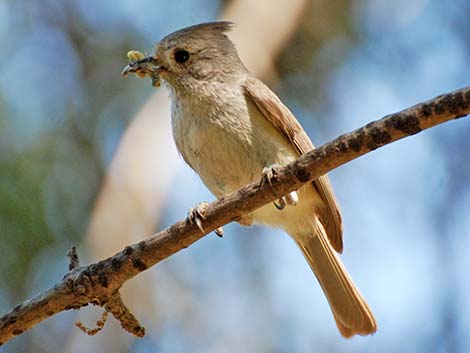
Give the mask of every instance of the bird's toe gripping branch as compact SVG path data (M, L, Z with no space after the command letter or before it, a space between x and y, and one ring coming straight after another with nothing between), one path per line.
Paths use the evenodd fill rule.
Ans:
M268 167L263 168L262 175L263 173L262 184L267 183L269 184L274 195L277 196L272 185L272 181L278 179L277 174L278 176L277 169L281 167L279 164L275 164ZM275 200L273 203L278 210L282 210L287 206L285 205L290 205L295 206L298 201L298 195L295 190L287 195L280 197L277 202Z
M197 204L188 211L187 221L191 224L196 224L196 225L201 232L203 234L207 234L206 233L201 223L205 220L205 216L206 208L209 204L206 202L202 202ZM223 229L224 228L220 227L214 231L218 237L222 237L224 233Z

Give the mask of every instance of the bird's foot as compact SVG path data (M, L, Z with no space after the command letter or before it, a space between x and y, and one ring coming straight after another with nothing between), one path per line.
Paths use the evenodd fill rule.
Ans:
M209 204L206 202L202 202L197 204L192 208L188 211L187 221L191 224L196 224L196 225L200 231L204 234L206 234L206 233L202 226L202 221L205 220L205 216L206 208ZM218 228L214 230L215 234L219 237L223 237L224 232L222 227L218 227Z
M219 227L214 230L214 231L217 236L221 238L223 237L224 233L223 227Z
M273 188L272 184L272 180L276 180L278 177L277 169L281 166L279 164L275 164L268 167L263 168L263 173L262 184L267 183L269 184L274 195L277 196ZM273 203L278 210L282 210L287 206L285 205L290 205L295 206L298 201L298 195L295 190L287 195L283 196Z
M208 205L208 203L206 202L202 202L197 204L193 207L189 209L188 213L187 220L190 224L196 224L196 225L203 234L205 234L205 232L202 226L202 221L205 220L205 212Z
M276 201L273 202L275 206L278 210L282 210L288 205L294 206L297 205L298 201L298 195L296 191L293 191L287 195L282 197L278 199L277 204Z
M263 185L267 182L270 186L271 189L274 195L275 194L276 195L273 188L272 181L278 179L278 175L277 170L281 166L278 164L274 164L268 167L264 167L262 173L263 177L262 180L261 185Z
M298 204L299 199L298 195L296 191L292 191L292 192L282 198L285 198L285 202L289 205L294 206Z

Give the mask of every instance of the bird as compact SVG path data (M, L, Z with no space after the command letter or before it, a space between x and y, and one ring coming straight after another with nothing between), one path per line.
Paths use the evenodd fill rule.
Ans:
M226 35L235 24L225 21L198 24L181 29L167 35L157 43L153 54L148 57L134 53L133 58L123 70L123 74L135 73L141 76L150 76L154 85L164 84L168 88L171 100L171 122L173 136L178 150L184 160L200 177L207 188L218 198L262 177L270 181L278 166L286 165L314 148L312 141L290 110L268 86L252 75L242 62L233 43ZM369 335L377 331L377 323L371 310L342 263L338 254L343 252L342 219L338 204L327 174L293 192L240 218L238 222L245 226L260 224L284 229L296 243L316 277L326 297L341 335L347 338L357 335ZM204 209L198 207L190 212L190 219L197 219Z

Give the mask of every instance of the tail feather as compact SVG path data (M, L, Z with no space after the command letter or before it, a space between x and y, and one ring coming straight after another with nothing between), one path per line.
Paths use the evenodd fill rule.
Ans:
M313 234L306 236L294 236L306 259L316 276L326 296L334 315L335 320L340 331L343 336L349 338L356 334L363 335L373 334L377 329L377 325L374 317L368 305L359 292L340 260L338 256L329 243L324 228L319 221L314 222Z

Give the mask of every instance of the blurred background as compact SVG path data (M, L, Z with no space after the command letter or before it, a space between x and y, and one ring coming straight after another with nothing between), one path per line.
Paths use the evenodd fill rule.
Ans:
M223 18L235 21L237 26L231 35L248 67L274 89L297 116L317 146L377 118L470 83L470 2L466 0L443 1L435 0L310 0L277 1L159 0L118 1L64 0L0 0L0 285L0 313L58 282L67 269L66 250L77 244L83 265L109 255L185 217L187 210L198 201L213 200L195 174L178 157L171 138L167 92L152 88L149 80L120 77L128 49L151 52L153 44L169 32L191 24ZM222 240L212 234L127 283L123 290L124 300L148 330L145 339L132 338L111 318L103 331L95 337L84 336L73 324L78 320L92 327L102 311L98 308L58 314L0 348L0 352L98 352L228 352L434 352L451 353L470 352L470 147L469 119L459 119L382 148L329 173L343 212L345 248L342 258L378 318L379 330L374 336L344 340L338 332L324 296L294 243L282 231L227 225Z

